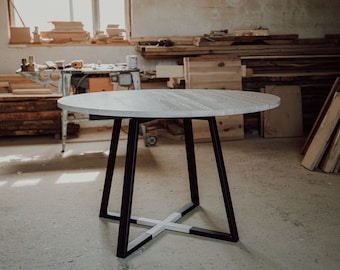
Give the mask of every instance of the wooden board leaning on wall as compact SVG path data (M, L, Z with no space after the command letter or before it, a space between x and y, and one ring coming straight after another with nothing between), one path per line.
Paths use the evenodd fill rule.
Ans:
M303 158L301 162L302 166L310 170L320 169L325 172L331 172L338 173L340 170L340 125L339 121L340 117L340 77L338 77L334 83L313 127L308 136L302 150Z

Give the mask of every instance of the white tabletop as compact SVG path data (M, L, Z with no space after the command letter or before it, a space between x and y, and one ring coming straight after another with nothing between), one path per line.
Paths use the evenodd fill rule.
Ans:
M126 118L192 118L242 114L268 110L279 106L280 102L280 98L274 95L248 91L218 90L203 90L197 89L193 90L183 89L176 90L172 89L158 89L156 90L142 90L110 91L81 94L64 97L58 100L58 105L61 109L88 114Z

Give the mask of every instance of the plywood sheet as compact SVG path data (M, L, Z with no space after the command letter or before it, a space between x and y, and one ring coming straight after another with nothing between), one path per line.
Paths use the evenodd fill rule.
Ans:
M281 103L279 107L272 110L266 111L262 113L263 119L263 129L262 129L264 137L294 137L303 136L303 118L300 86L284 86L272 85L270 86L266 86L264 92L275 95L281 97Z

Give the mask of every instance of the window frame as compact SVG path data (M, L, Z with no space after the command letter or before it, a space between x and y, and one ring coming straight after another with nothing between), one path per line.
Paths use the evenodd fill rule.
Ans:
M91 0L92 20L92 29L91 38L93 38L96 32L100 30L100 12L99 5L100 0ZM124 9L126 37L127 44L131 36L131 1L133 0L124 0ZM9 27L12 27L14 25L15 9L11 2L13 1L11 0L7 0L8 12L8 17ZM77 45L92 45L99 46L104 44L90 43L72 42L72 44ZM43 43L39 43L41 44L33 44L36 46L42 46L46 45L50 46L53 45L62 46L63 44ZM111 46L117 45L114 43L109 43L104 45L113 45ZM31 28L33 27L31 26L27 26ZM67 44L66 42L64 45L66 46ZM29 45L31 44L26 44Z

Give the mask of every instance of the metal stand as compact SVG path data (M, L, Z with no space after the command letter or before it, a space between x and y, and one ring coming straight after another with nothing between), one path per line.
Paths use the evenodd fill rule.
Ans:
M131 119L129 123L129 129L127 147L124 179L121 208L120 213L108 212L108 206L117 150L119 138L119 132L121 125L121 119L116 119L114 122L110 149L100 211L100 217L119 220L119 231L117 251L117 256L122 258L126 257L151 240L165 230L169 230L208 237L227 241L236 242L239 240L227 178L216 122L214 117L205 118L209 123L210 131L215 155L216 163L219 175L230 233L221 232L208 229L175 223L199 205L199 197L193 136L191 119L184 119L184 129L188 171L191 196L191 202L181 208L177 211L171 214L165 220L158 220L147 218L131 216L131 211L132 203L138 139L139 124L152 119ZM151 227L152 228L135 239L129 242L129 237L130 223L133 223Z

